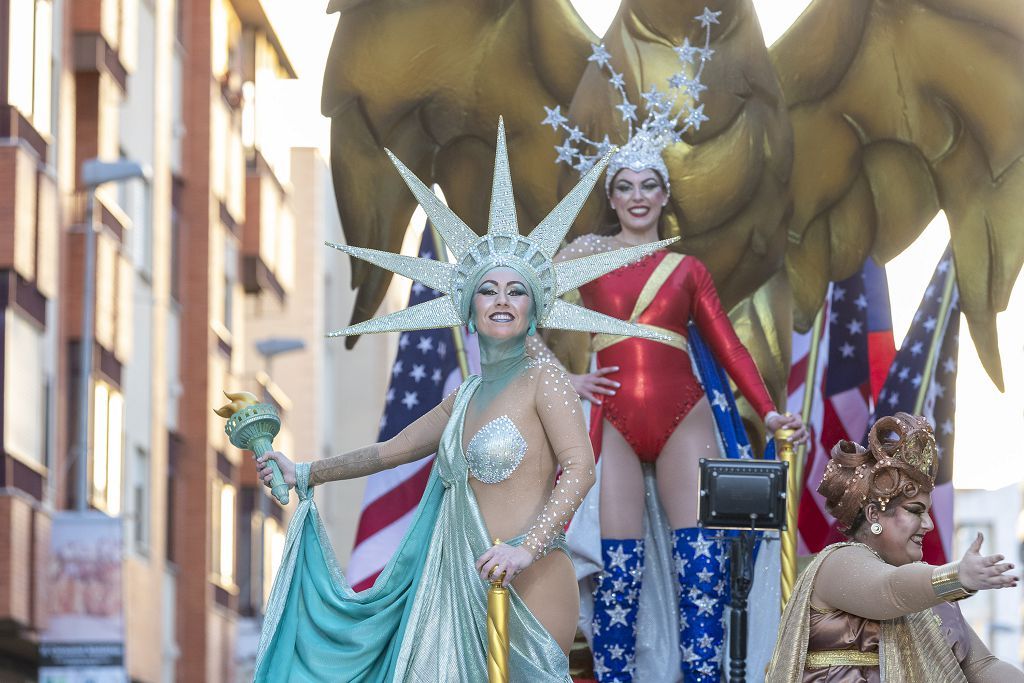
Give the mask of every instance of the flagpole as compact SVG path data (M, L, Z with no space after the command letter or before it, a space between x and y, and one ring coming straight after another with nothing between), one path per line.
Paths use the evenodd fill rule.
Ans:
M469 376L469 371L468 360L461 326L451 327L454 344L461 375L463 379ZM445 245L439 233L430 221L428 220L426 224L431 231L434 247L440 261L448 262L448 253Z
M789 439L791 432L787 430L780 430L776 434L777 446L781 439L779 450L779 458L790 464L787 484L786 529L781 535L781 571L780 575L782 600L779 607L784 608L789 599L796 579L797 569L797 549L799 506L802 495L803 472L808 442L801 444L795 452ZM809 425L817 379L818 356L823 324L823 316L827 303L827 298L816 314L813 324L810 346L808 353L808 364L805 374L803 403L801 413L804 425ZM808 426L808 441L812 435Z
M952 298L955 281L955 265L950 252L949 263L943 288L942 299L940 304L938 321L932 333L932 337L921 383L919 387L914 407L914 415L921 415L927 396L929 387L933 378L938 359L940 340L946 328L950 312L950 305Z

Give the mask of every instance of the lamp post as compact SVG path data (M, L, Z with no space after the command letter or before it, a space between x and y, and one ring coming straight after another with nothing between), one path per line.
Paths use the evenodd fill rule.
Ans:
M77 463L77 493L76 508L80 511L88 510L88 489L90 380L92 372L93 340L93 324L95 304L96 239L94 225L95 188L110 182L120 182L134 178L148 179L151 175L150 167L128 159L106 162L94 158L83 162L81 170L81 184L86 191L85 232L85 265L82 319L82 337L80 343L80 377L77 446L75 458Z

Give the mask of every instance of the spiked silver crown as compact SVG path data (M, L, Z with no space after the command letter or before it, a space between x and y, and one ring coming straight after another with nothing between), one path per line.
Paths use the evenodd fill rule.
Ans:
M333 337L458 326L468 324L471 299L480 276L494 268L504 266L512 267L528 279L534 298L538 327L662 339L662 335L634 324L566 302L558 297L600 276L637 260L674 242L676 238L602 253L557 263L552 260L593 187L608 163L612 150L590 168L576 185L526 237L519 233L508 159L503 121L499 120L488 227L486 235L478 236L457 216L411 171L388 150L388 155L456 260L452 263L327 242L328 246L410 278L442 292L441 297L403 310L356 324L327 335Z

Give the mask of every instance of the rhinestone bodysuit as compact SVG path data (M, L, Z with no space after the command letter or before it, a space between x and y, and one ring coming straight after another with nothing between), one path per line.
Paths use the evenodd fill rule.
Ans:
M469 443L465 453L469 471L472 476L483 483L494 484L508 479L522 461L527 451L527 442L513 422L506 414L484 425L474 436Z

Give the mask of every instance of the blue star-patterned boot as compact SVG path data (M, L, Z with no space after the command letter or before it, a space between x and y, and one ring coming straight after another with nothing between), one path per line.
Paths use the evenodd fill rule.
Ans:
M597 575L594 593L593 642L594 669L599 683L632 683L635 666L636 638L636 626L644 560L644 539L617 540L601 539L604 570Z
M719 683L724 649L724 610L730 598L728 562L728 550L724 542L705 537L709 533L699 528L674 529L674 558L680 592L679 601L681 670L684 683Z

